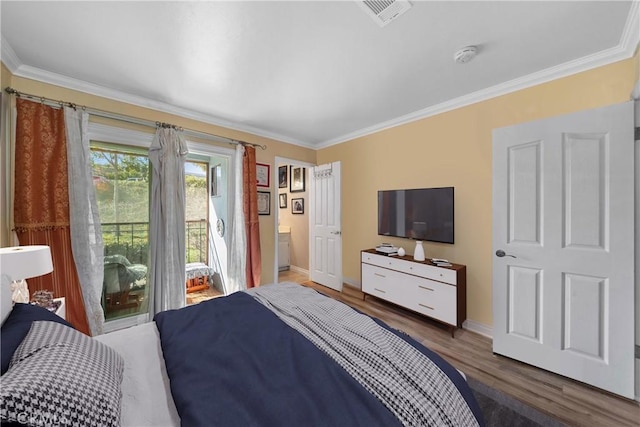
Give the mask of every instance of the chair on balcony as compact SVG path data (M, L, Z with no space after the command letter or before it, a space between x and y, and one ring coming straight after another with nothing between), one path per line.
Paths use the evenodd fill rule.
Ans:
M136 282L147 276L147 266L140 264L133 264L125 257L121 255L110 255L104 257L104 277L103 286L105 309L106 313L127 309L138 308L142 302L139 296L135 293L131 293L134 287L141 287Z
M194 262L185 264L186 276L186 292L189 293L196 292L202 290L209 289L210 278L214 276L216 270L201 262Z

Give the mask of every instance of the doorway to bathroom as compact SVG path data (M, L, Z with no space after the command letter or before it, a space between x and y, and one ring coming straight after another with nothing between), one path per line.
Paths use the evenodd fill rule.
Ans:
M278 183L274 206L276 224L275 231L275 247L274 282L281 282L288 281L301 283L309 280L309 211L310 207L309 192L309 171L315 164L287 158L275 157L274 182Z

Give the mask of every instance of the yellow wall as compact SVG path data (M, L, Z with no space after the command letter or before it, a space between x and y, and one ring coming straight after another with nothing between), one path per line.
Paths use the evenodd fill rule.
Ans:
M633 67L635 80L636 84L640 81L640 43L639 43L636 48L633 60Z
M147 120L166 122L186 128L253 143L267 145L267 150L256 149L257 162L270 164L274 168L275 157L280 156L307 162L315 163L316 154L314 150L251 134L221 127L146 108L136 106L40 82L11 75L3 64L2 73L2 89L10 85L16 90L44 97L71 102L89 107ZM275 221L273 213L267 216L260 216L261 243L262 253L262 283L273 283L274 250L275 246L274 235L275 230L274 225ZM272 184L270 189L272 201L277 197L277 183ZM3 235L7 232L3 218ZM120 126L129 127L119 122L112 122ZM6 210L3 206L2 213L4 219ZM220 144L225 147L231 147L227 144ZM5 74L9 76L5 82Z
M634 63L637 58L619 62L588 71L386 130L323 149L318 151L318 165L338 160L342 162L342 195L343 271L346 281L360 282L360 250L373 247L384 240L405 248L410 255L415 246L411 240L377 236L377 191L386 189L455 186L455 245L424 242L426 256L444 258L467 266L467 318L486 325L492 325L492 129L537 119L628 101L631 90L636 81Z
M377 233L377 191L381 189L454 186L456 193L456 245L424 242L426 256L445 258L468 266L468 318L487 325L492 325L491 282L492 245L491 178L491 131L495 128L523 122L626 101L640 73L640 59L637 51L634 58L605 66L383 131L316 151L273 140L95 96L13 76L2 66L2 88L9 85L22 91L140 118L171 123L188 128L269 146L266 151L257 150L257 161L277 168L273 160L278 156L314 163L342 162L342 192L343 271L346 282L360 282L359 250L375 246L383 240ZM262 259L262 283L273 282L275 215L268 216L260 216ZM405 239L383 238L413 253L413 243ZM6 244L6 209L3 203L0 210L2 217L2 245ZM272 209L277 209L278 182L271 184ZM305 213L309 202L305 197Z

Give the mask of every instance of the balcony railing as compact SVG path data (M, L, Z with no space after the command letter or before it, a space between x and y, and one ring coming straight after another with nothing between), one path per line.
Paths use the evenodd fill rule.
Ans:
M131 222L127 223L101 223L105 255L110 255L117 254L124 255L131 263L148 265L149 222ZM202 262L207 263L208 245L207 221L204 219L200 220L188 221L185 224L186 262Z
M185 235L186 251L186 263L199 262L208 263L208 233L207 220L201 219L202 220L190 221L186 221L186 231Z

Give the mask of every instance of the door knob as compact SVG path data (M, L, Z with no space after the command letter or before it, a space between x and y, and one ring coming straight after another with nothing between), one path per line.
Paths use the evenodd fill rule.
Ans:
M497 250L495 254L499 257L503 257L508 256L508 257L517 258L516 256L508 254L506 254L503 250L499 249L500 250Z

